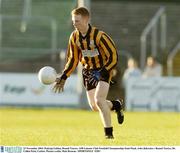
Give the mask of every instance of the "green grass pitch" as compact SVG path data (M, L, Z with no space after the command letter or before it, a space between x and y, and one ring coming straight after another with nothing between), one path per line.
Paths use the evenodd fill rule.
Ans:
M112 112L112 122L114 126L114 133L115 139L111 140L105 140L104 135L103 128L98 112L94 112L85 110L61 109L16 109L4 108L0 110L0 145L27 146L72 146L85 146L83 145L94 146L180 146L180 113L146 112L125 112L125 121L123 125L119 125L116 120L116 114Z

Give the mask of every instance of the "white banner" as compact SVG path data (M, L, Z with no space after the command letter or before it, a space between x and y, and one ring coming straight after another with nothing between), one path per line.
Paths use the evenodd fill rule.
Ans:
M78 81L77 75L71 75L71 77L67 79L66 83L65 84L65 88L63 93L53 93L52 88L52 86L48 85L44 85L40 83L38 79L37 74L11 73L0 73L0 105L35 105L39 106L43 105L48 106L58 105L73 106L77 106L79 103L79 96L77 90L77 83L78 85L77 79Z
M161 111L180 111L180 78L176 77L161 77L157 78L149 78L145 79L141 78L133 78L127 81L126 92L126 109L129 110L140 110Z

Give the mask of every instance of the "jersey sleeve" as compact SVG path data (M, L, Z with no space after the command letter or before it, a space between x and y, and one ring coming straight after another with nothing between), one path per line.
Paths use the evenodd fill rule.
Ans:
M116 65L118 60L117 50L116 49L115 44L111 38L105 33L102 33L99 44L100 46L103 50L106 56L107 60L105 64L104 68L109 71L109 70L113 69Z
M74 71L78 64L79 60L79 53L78 48L75 42L75 33L73 32L70 37L68 45L67 53L66 58L66 62L65 67L63 71L63 75L66 75L64 76L69 77L73 71Z

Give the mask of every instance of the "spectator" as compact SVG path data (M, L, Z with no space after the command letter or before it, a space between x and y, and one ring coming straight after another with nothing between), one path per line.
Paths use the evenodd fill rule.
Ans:
M141 73L142 74L140 69L138 68L137 63L133 58L129 58L131 59L128 59L127 66L127 68L124 73L123 78L123 85L125 86L128 79L134 77L141 77Z
M162 76L162 68L161 64L158 63L154 57L151 56L147 58L147 63L145 69L143 73L143 77L147 78L148 77L158 77Z

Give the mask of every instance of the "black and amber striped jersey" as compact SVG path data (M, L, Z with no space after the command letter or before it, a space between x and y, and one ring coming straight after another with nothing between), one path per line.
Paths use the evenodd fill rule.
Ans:
M101 31L94 27L90 27L92 26L90 24L89 27L88 31L84 37L78 30L73 31L70 37L68 46L67 55L67 60L63 73L64 74L65 74L68 78L73 71L74 71L77 66L79 61L80 61L85 69L99 69L104 67L105 69L109 71L114 68L117 63L118 58L117 53L117 51L115 45L113 41L105 32Z

